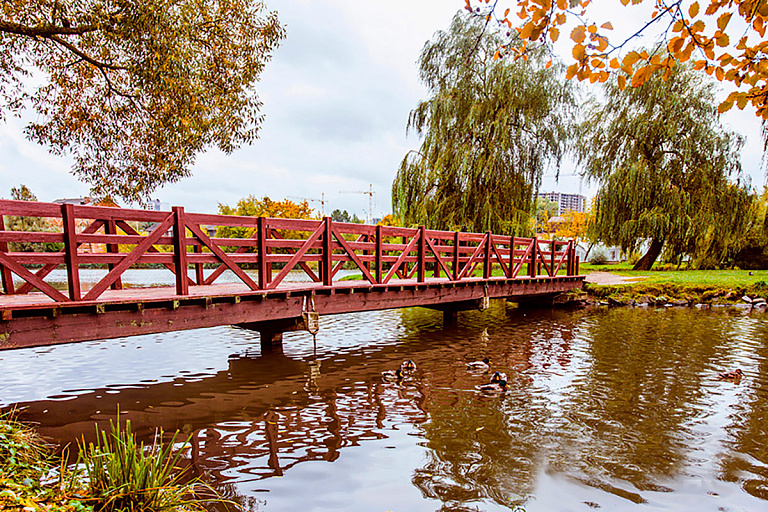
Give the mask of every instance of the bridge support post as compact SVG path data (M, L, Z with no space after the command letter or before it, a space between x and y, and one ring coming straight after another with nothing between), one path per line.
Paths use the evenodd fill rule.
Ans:
M449 327L453 327L457 326L458 322L458 310L452 310L445 309L447 310L443 310L443 328Z
M283 333L306 329L302 317L295 318L235 324L241 328L259 332L260 338L260 343L262 351L271 351L280 350L283 339Z

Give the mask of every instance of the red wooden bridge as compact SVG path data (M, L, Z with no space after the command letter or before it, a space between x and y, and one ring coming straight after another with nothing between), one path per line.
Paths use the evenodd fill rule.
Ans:
M450 320L458 310L483 307L491 297L519 301L544 301L583 284L573 243L496 235L491 233L470 233L339 223L330 220L301 220L186 213L180 206L166 212L93 206L0 200L0 273L4 294L0 296L0 350L234 324L260 330L263 345L281 339L282 332L304 326L303 313L323 315L416 306L442 309ZM175 286L140 288L124 286L121 279L127 269L148 264L162 265L175 275ZM87 289L79 278L82 266L104 268L103 276ZM26 225L46 226L47 231L6 231L3 215L9 221L27 220ZM361 272L362 280L344 281L333 279L345 264ZM56 268L66 268L66 284L51 282L50 275ZM306 282L285 281L293 269L300 269L308 278ZM238 283L216 283L227 269L237 277ZM218 237L224 227L237 238Z

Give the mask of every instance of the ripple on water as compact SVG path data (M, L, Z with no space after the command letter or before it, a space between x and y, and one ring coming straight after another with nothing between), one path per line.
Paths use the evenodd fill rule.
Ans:
M664 310L523 311L495 303L488 312L462 312L458 326L443 329L440 312L416 309L323 317L316 343L305 333L285 333L283 351L261 352L256 333L227 327L32 350L0 352L6 381L0 390L0 404L21 403L44 434L64 442L72 435L91 435L93 421L106 423L118 407L148 439L156 425L193 434L196 466L216 485L254 510L506 510L521 504L528 510L711 510L723 502L733 510L765 509L768 477L768 414L764 405L768 391L768 324L765 317L671 308ZM509 376L509 390L503 395L483 396L474 389L490 377L466 372L464 362L485 358ZM382 382L380 371L397 368L404 359L413 359L419 367L413 376L399 383ZM745 372L740 383L716 380L717 372L738 367Z

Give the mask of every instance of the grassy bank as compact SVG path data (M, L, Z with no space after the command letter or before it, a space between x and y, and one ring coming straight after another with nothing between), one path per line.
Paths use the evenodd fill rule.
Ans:
M168 443L164 443L160 431L150 447L139 443L131 429L130 421L113 423L109 432L101 431L95 443L79 443L77 462L73 465L65 464L66 455L54 456L54 447L48 444L30 427L18 421L12 413L1 413L0 418L0 510L75 512L129 511L134 512L184 512L205 510L204 504L220 500L212 489L198 480L185 478L180 452L176 450L176 435Z
M609 271L615 275L632 279L632 282L612 285L600 285L587 283L584 288L590 295L602 299L611 297L618 300L665 297L669 299L686 300L690 302L713 303L730 303L741 302L742 296L759 297L768 297L768 270L753 271L737 270L666 270L634 271L627 265L613 265L593 266L584 264L579 270L583 274L598 271Z

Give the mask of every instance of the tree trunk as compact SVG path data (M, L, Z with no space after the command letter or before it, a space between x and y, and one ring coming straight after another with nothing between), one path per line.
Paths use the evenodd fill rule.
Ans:
M648 250L633 267L633 270L650 270L653 264L660 254L664 244L664 240L653 238Z

